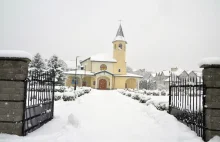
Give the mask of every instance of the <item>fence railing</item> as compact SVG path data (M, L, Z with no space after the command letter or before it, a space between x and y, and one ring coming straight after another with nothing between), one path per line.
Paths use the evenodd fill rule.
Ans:
M25 109L23 121L23 135L27 135L26 134L35 130L40 127L44 124L49 121L53 118L54 108L54 94L55 76L53 71L47 72L33 71L29 71L28 78L25 83L26 87L24 88L28 89L26 91L24 107Z
M172 73L169 80L169 113L175 116L178 120L182 122L192 129L192 130L196 132L198 136L202 137L204 140L204 126L205 128L204 121L204 103L205 105L204 99L205 95L203 94L205 87L204 87L202 78L194 77L196 78L189 78L181 79L180 77L176 76Z

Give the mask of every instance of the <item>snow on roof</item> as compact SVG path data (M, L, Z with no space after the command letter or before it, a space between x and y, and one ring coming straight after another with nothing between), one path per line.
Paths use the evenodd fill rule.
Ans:
M207 65L220 65L220 57L207 57L209 58L205 58L200 61L199 66L202 67L206 66Z
M172 72L173 73L178 76L184 72L184 70L179 68L177 70Z
M68 60L64 61L66 64L68 69L75 69L76 67L76 61L74 60ZM80 63L78 59L77 62L77 66L80 66Z
M90 60L93 61L102 62L100 61L107 62L118 62L114 59L113 59L111 55L104 53L100 53L95 55L94 55L90 57Z
M81 70L77 70L76 73L78 75L93 75L95 74L90 71ZM75 71L66 71L68 72L64 72L64 74L73 75L75 75Z
M116 36L113 41L113 42L116 41L125 41L127 43L124 37L122 36Z
M115 76L128 77L133 77L142 78L144 77L139 75L128 73L125 75L115 75Z
M196 71L194 71L195 74L200 77L202 76L202 72Z
M161 72L165 75L163 76L170 76L170 71L169 70L165 70Z
M77 70L76 74L79 75L94 75L98 73L100 72L94 73L93 73L90 71L81 70ZM142 78L142 76L134 74L128 73L125 75L116 75L114 76L128 77L133 77ZM71 75L75 75L75 71L66 71L68 72L64 72L64 74Z
M169 78L168 78L163 81L168 82L169 82Z
M7 58L5 57L10 58L25 58L31 60L32 59L32 55L27 52L18 50L0 50L0 58Z
M154 77L156 76L156 73L151 73L151 76Z
M194 71L191 70L189 71L185 71L189 74Z
M120 25L117 32L115 39L114 38L113 42L116 41L125 41L127 43L124 37L124 35L121 24Z

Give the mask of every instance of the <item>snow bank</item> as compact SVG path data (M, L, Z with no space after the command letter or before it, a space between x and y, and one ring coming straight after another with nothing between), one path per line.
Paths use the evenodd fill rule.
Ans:
M218 136L213 137L211 140L207 141L209 142L220 142L220 137Z
M26 58L31 60L32 59L32 55L27 52L18 50L0 50L0 57L6 58L4 57L15 58Z
M200 61L199 66L201 67L205 65L220 65L220 57L207 57L209 58L205 58Z
M77 118L76 120L76 117L71 113L68 117L68 123L72 125L77 128L79 126L79 122Z

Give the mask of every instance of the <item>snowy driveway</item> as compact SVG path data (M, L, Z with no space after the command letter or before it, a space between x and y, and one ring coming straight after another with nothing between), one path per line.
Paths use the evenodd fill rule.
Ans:
M136 101L130 98L120 94L116 91L110 91L92 90L90 94L85 95L72 102L67 102L59 101L55 103L55 117L53 120L34 132L25 137L12 136L3 134L0 134L0 142L49 142L124 142L202 142L201 138L197 137L195 133L191 131L188 127L180 123L172 116L164 112L156 110L153 106L147 106Z

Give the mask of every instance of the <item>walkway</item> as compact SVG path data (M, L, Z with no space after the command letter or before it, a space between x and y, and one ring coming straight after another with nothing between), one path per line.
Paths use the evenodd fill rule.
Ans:
M94 90L89 94L85 95L73 102L67 102L59 101L55 103L55 116L54 120L48 123L41 128L29 134L25 137L12 136L0 134L0 141L9 142L58 142L133 142L202 142L201 138L197 137L196 134L187 127L179 122L172 116L164 112L156 110L153 106L147 106L120 94L116 91L109 91Z

